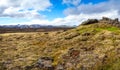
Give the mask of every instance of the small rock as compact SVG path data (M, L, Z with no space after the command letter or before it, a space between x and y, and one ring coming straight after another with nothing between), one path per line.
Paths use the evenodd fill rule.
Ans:
M71 50L69 51L70 57L73 57L74 58L79 56L80 52L79 50Z
M54 66L52 65L53 59L54 58L48 57L41 57L37 62L35 65L35 67L36 67L48 70L54 70Z
M120 48L117 48L117 54L120 54Z
M86 32L81 35L83 36L87 36L92 35L90 34L92 33Z
M82 50L87 51L91 51L95 49L94 46L89 46L91 47L81 47Z
M10 69L11 70L23 70L23 68L19 66L17 66Z
M25 70L30 70L35 66L27 66L26 65Z
M108 57L109 56L105 55L102 60L102 63L105 63Z
M0 41L2 41L2 37L0 37Z
M56 68L56 70L64 70L65 68L64 69L64 64L58 64Z

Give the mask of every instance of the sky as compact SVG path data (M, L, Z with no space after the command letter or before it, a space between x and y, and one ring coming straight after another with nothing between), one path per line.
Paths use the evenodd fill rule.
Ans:
M80 25L81 23L82 22L88 19L92 19L96 18L97 19L101 19L103 17L108 17L113 19L116 18L120 18L120 0L0 0L0 25L15 25L19 24L24 25L38 24L43 25L66 25L70 26L75 25Z

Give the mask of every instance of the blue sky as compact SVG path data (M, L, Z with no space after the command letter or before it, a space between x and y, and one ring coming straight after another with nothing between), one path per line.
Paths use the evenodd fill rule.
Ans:
M112 18L120 18L119 16L120 14L120 0L31 0L33 1L27 0L1 0L0 5L0 25L9 25L26 24L28 25L33 24L50 25L79 25L81 22L90 18L95 18L99 19L104 16Z
M53 5L53 7L51 7L51 12L48 11L44 12L43 10L42 14L46 15L49 20L51 20L55 18L61 18L65 17L64 13L63 12L68 6L64 4L61 3L64 1L60 0L50 0L50 1ZM107 0L81 0L81 3L86 4L91 3L96 4L102 2L109 1ZM68 7L73 7L73 5L72 5Z

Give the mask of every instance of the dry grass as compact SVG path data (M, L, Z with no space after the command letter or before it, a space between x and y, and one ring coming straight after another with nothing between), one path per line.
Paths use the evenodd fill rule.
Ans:
M10 70L17 67L17 68L21 69L20 68L24 69L24 67L29 66L35 63L40 57L45 56L53 57L54 59L53 65L56 66L60 64L61 63L65 63L66 69L67 70L71 70L69 69L76 70L80 70L84 69L91 70L114 70L114 68L115 67L116 68L115 70L119 70L120 69L119 64L120 64L119 61L120 49L119 51L120 45L120 32L119 28L110 25L104 24L90 24L92 25L80 26L75 29L70 30L66 31L57 32L52 32L44 33L46 32L28 33L12 33L0 34L0 69L6 70L5 69L7 68L9 70ZM73 49L80 52L77 56L79 55L79 57L73 58L74 55L70 55L71 50L69 49ZM69 65L72 65L73 68L69 68ZM66 55L68 58L69 59L65 59Z

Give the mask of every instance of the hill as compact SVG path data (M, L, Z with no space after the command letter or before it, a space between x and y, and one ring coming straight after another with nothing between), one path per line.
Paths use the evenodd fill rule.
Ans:
M94 19L90 19L84 22L79 26L73 29L72 29L65 31L44 32L28 33L12 33L0 34L0 69L3 70L120 70L120 66L119 68L120 62L120 31L118 18L114 20L107 18L104 17L104 18L100 20Z

